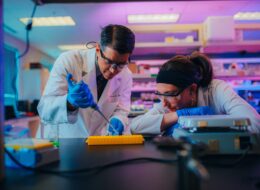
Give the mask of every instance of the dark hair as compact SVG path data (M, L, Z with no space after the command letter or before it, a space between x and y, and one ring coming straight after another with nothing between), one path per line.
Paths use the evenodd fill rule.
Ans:
M102 29L100 42L102 50L104 50L106 46L110 47L115 50L120 54L129 53L131 54L134 48L135 42L135 36L133 32L128 28L124 26L120 25L115 25L109 24L111 25L108 25L103 28Z
M189 56L177 55L165 63L164 63L159 72L156 79L157 83L165 83L172 84L178 87L183 89L187 87L193 83L195 83L199 86L205 87L208 86L211 81L213 77L213 70L212 65L208 57L205 55L198 52L194 52Z

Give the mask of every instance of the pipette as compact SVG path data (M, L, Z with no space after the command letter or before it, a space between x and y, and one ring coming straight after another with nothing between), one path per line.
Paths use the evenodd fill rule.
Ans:
M115 133L115 134L119 135L118 134L117 130L115 130L114 126L111 124L107 118L100 109L97 104L98 103L93 102L95 103L90 107L99 113L105 120ZM72 78L71 80L76 83L77 81L76 80ZM68 74L69 73L67 69L65 68L66 73ZM81 81L82 79L82 78L84 75L83 74L85 73L82 72Z
M96 105L96 102L94 106L91 106L91 108L98 112L105 120L115 133L117 135L119 135L117 131L116 131L114 127L109 121L103 113L99 108L97 104Z

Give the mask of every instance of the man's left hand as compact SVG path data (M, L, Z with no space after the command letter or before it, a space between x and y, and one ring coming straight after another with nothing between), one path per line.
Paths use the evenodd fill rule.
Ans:
M109 135L115 136L116 135L122 135L124 127L123 123L118 119L116 118L112 118L110 121L110 125L108 127L108 131Z

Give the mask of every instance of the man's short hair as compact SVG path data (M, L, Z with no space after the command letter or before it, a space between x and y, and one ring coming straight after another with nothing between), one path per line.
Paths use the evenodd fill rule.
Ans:
M103 52L106 47L109 47L115 50L120 54L130 53L131 54L134 48L135 44L135 36L133 32L128 28L124 26L120 25L115 25L109 24L111 25L108 25L103 28L102 29L100 42Z

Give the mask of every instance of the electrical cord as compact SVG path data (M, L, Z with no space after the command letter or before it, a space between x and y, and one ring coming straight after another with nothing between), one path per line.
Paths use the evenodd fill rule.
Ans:
M160 163L165 164L171 164L176 162L178 160L176 159L164 159L148 157L141 157L129 159L122 160L106 164L98 166L85 168L78 169L72 170L49 170L41 168L35 168L26 166L22 164L5 148L5 151L6 153L13 162L22 168L26 170L33 171L41 173L51 174L58 175L67 174L84 173L89 172L100 171L108 168L117 166L122 165L128 164L139 161L144 161Z
M248 146L244 152L242 153L240 157L235 160L234 160L230 163L215 163L211 162L203 161L201 162L207 166L226 167L224 168L234 167L238 165L248 154L251 148L251 146Z
M15 109L15 116L18 117L19 117L18 102L18 91L17 86L18 70L19 69L18 66L19 62L17 61L19 61L17 57L15 59L15 68L16 66L13 78L11 82L11 87L13 90L15 98L15 105L14 103Z
M19 59L26 55L30 48L30 44L29 33L31 31L33 22L33 18L35 14L37 6L36 2L34 5L34 6L30 19L27 24L26 27L26 47L23 53L20 54L17 58Z
M24 51L24 52L19 55L17 55L15 59L16 59L16 67L19 62L19 59L25 56L28 52L30 48L30 44L29 33L31 31L33 22L33 18L35 14L37 6L37 3L35 3L34 6L30 19L27 24L25 28L26 28L26 47ZM18 75L16 71L15 74L14 78L13 76L12 85L11 83L12 88L14 91L16 103L15 106L16 116L19 117L18 110L19 112L18 107L18 90L16 85L17 75Z

